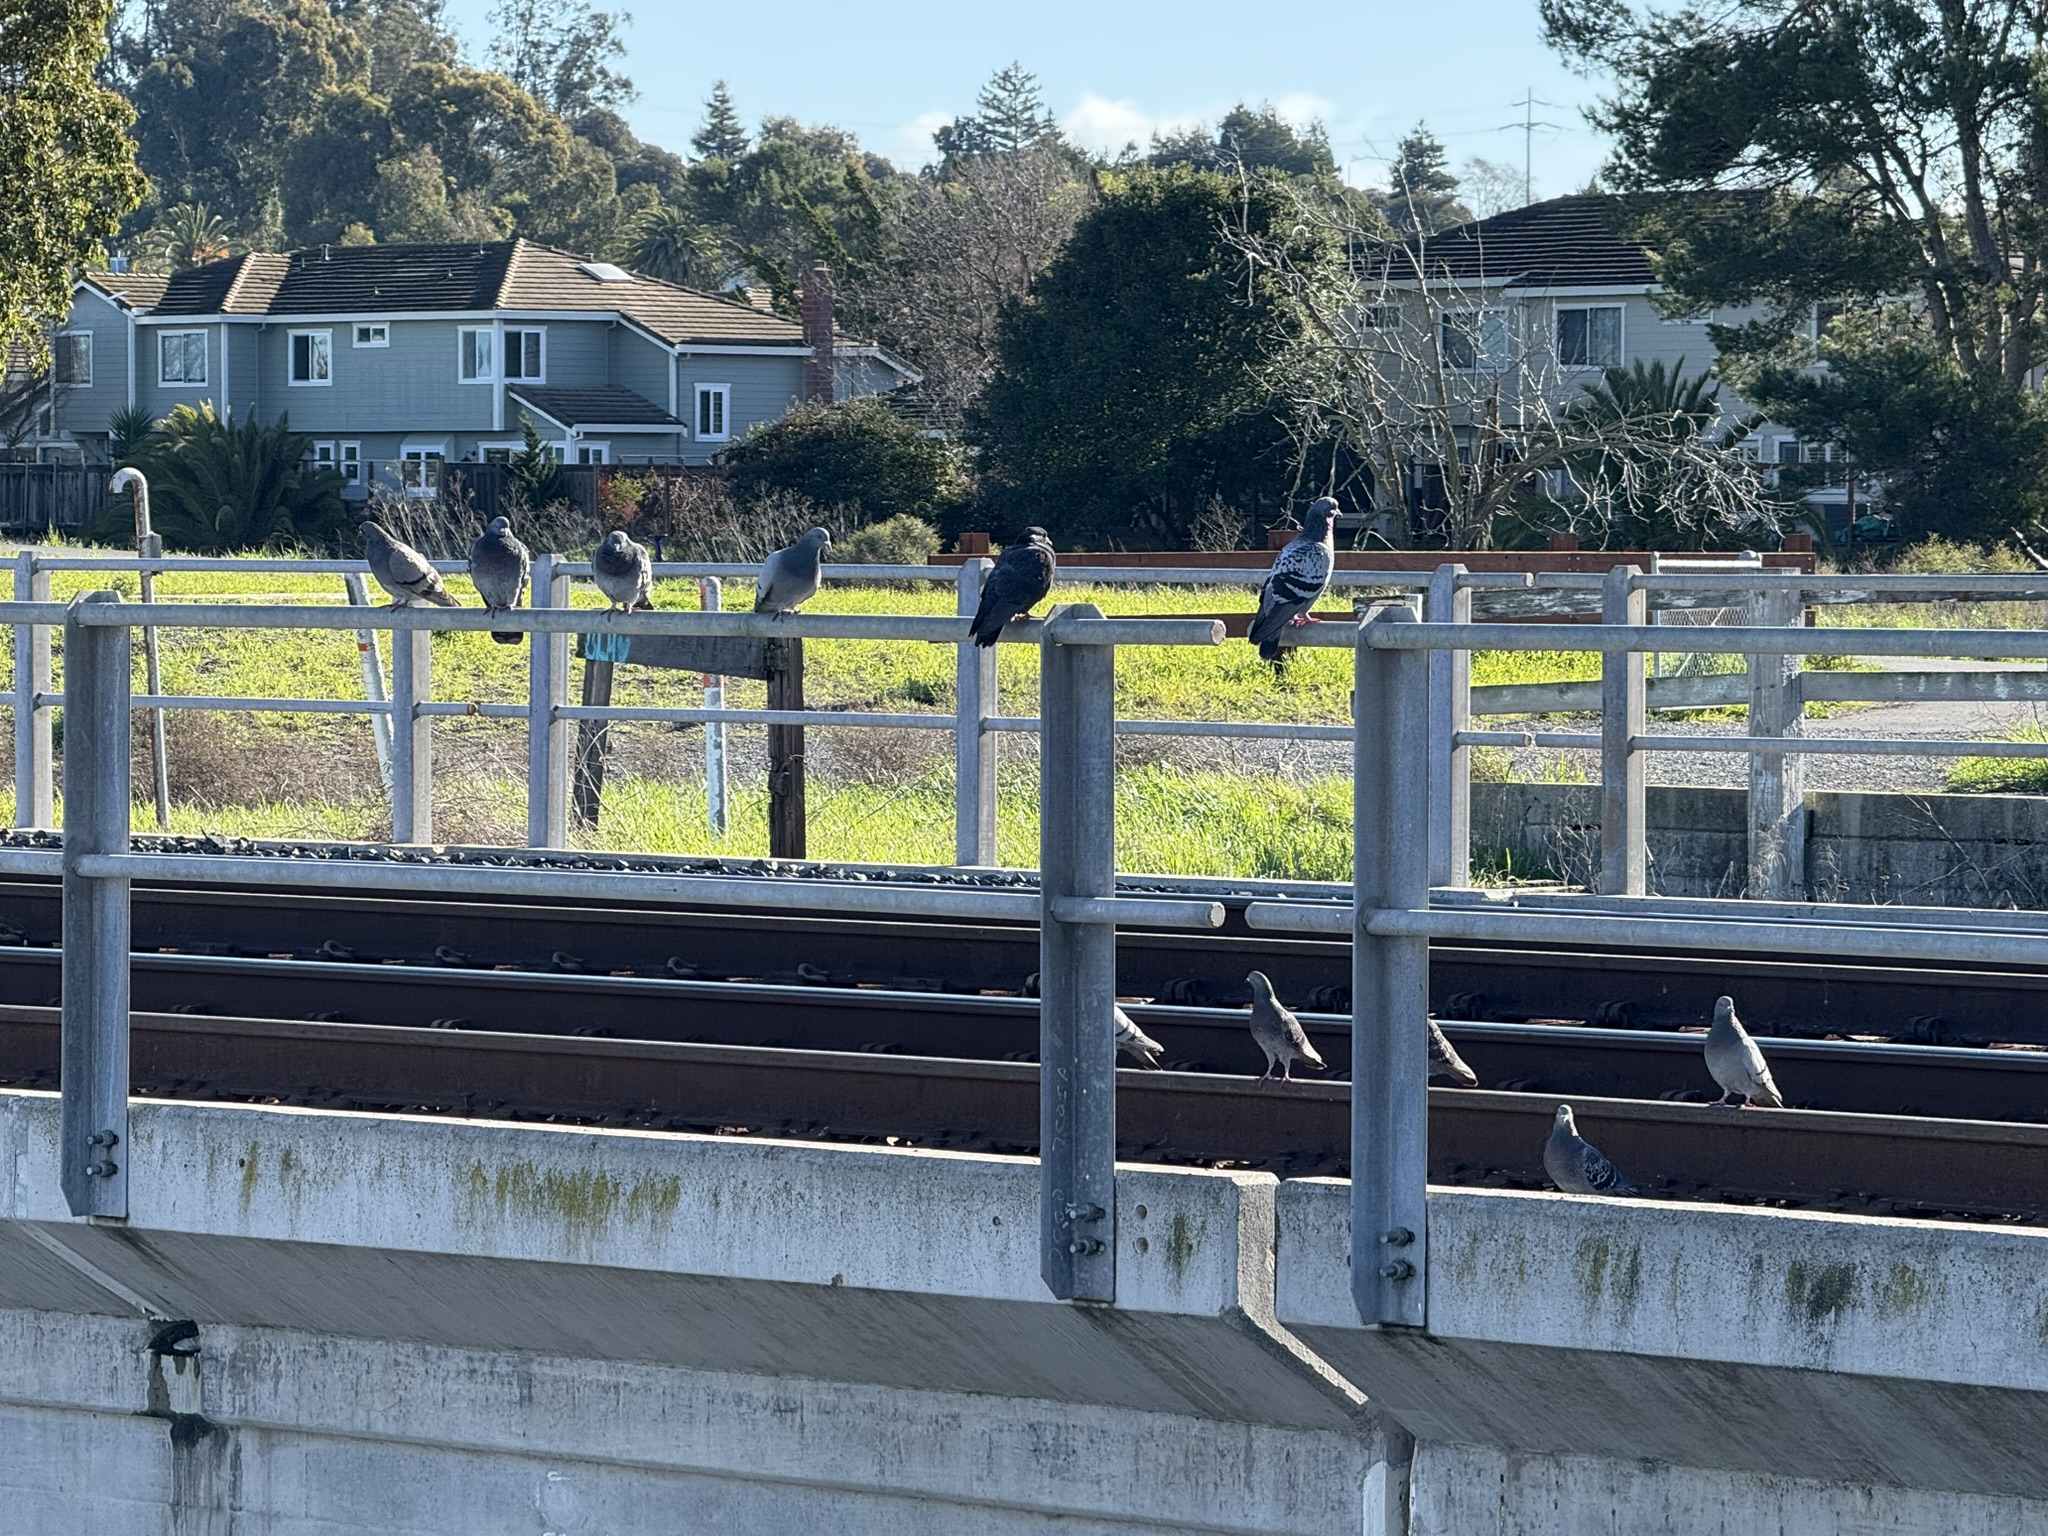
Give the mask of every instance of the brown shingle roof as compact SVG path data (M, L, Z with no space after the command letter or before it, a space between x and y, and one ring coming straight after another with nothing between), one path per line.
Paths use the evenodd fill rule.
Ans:
M132 272L90 272L83 274L84 280L101 292L132 309L145 310L153 308L162 298L170 282L168 274Z
M687 343L804 346L800 324L741 302L693 290L635 273L628 282L601 281L586 270L583 259L566 252L518 240L500 297L500 307L518 310L594 310L619 312L671 344Z
M508 387L507 394L567 429L588 426L641 426L674 429L683 425L664 409L631 390L621 387L578 389L519 385Z
M1581 195L1554 198L1443 231L1432 237L1422 249L1430 277L1441 280L1502 282L1520 287L1574 287L1651 286L1658 281L1644 246L1617 233L1622 201L1613 195ZM1393 276L1401 278L1398 261Z

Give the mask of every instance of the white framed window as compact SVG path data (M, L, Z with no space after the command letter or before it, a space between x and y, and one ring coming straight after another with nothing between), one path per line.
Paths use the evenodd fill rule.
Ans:
M481 443L479 447L482 462L493 464L509 464L522 449L524 444L515 442L502 442L500 443Z
M332 441L316 441L311 446L311 463L316 467L335 467L337 444Z
M352 326L353 346L357 348L381 348L390 346L389 325L385 322L362 322Z
M1752 437L1741 440L1737 445L1737 455L1742 462L1754 464L1761 462L1763 454L1763 444L1761 439Z
M445 443L430 444L409 444L401 446L399 462L400 483L405 495L425 497L439 494L446 451Z
M331 331L323 330L289 332L290 363L289 382L295 386L323 386L331 384Z
M92 386L92 334L88 332L63 332L53 339L53 359L54 381L59 386L88 387Z
M1455 371L1499 370L1508 357L1509 317L1506 308L1492 307L1445 311L1439 323L1444 366Z
M545 381L545 329L507 329L504 333L504 375L506 379L537 383Z
M338 453L336 463L345 483L349 485L362 484L363 465L360 441L344 441L337 444Z
M1781 437L1774 440L1771 461L1780 464L1797 464L1800 460L1800 445L1797 439L1792 437Z
M1569 368L1594 368L1619 367L1622 361L1623 341L1623 307L1618 304L1609 305L1559 306L1556 311L1558 362Z
M1395 323L1395 311L1393 305L1383 304L1370 304L1362 307L1359 312L1359 324L1362 329L1379 330L1393 329Z
M487 327L464 327L459 330L459 377L462 382L494 382L497 376L494 330Z
M723 441L729 438L729 406L730 386L726 384L698 384L695 389L696 408L695 423L695 438L700 441Z
M610 463L610 446L608 442L600 441L579 441L575 446L574 462L583 465L602 465Z
M169 331L158 333L159 383L163 385L204 385L207 381L207 362L206 333L202 331Z

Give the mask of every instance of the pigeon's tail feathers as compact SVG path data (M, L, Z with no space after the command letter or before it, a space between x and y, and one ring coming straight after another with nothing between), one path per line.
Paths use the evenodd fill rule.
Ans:
M1782 1095L1768 1069L1766 1067L1759 1075L1754 1086L1756 1090L1751 1096L1753 1102L1768 1108L1781 1109L1785 1107Z
M1325 1068L1327 1064L1304 1034L1295 1042L1300 1059L1319 1069Z
M430 602L438 606L451 607L462 607L460 600L446 590L445 586L437 586L421 594Z
M491 638L496 642L503 645L517 645L523 642L526 637L523 632L495 632L491 632Z

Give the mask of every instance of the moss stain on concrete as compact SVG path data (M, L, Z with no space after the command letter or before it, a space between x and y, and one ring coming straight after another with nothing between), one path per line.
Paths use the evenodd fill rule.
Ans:
M1815 1328L1831 1316L1838 1316L1858 1306L1857 1295L1860 1283L1860 1266L1853 1264L1826 1264L1810 1265L1796 1259L1785 1269L1784 1294L1787 1311L1795 1319Z

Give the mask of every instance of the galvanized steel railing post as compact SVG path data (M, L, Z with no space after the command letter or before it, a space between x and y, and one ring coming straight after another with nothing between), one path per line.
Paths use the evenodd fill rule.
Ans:
M52 647L49 627L41 625L14 626L15 826L50 829L55 825L52 712L40 699L52 688ZM15 601L48 602L50 595L50 573L39 566L36 550L21 550L15 561L14 594Z
M997 664L995 648L978 646L970 640L959 645L956 667L956 865L989 866L997 863L997 743L985 726L997 703ZM970 619L978 609L983 583L993 565L987 558L964 560L959 572L957 612Z
M1797 754L1757 751L1750 755L1748 782L1748 896L1761 899L1796 900L1805 896L1805 811L1803 803L1804 758ZM1748 655L1750 682L1748 733L1753 737L1789 737L1801 734L1803 707L1799 683L1800 655ZM1802 593L1789 588L1759 592L1755 605L1758 623L1776 627L1796 627L1803 619Z
M423 629L393 633L392 698L393 747L392 838L395 843L428 843L432 841L432 717L419 712L419 706L431 700L431 631Z
M723 838L728 828L728 811L725 728L721 721L708 721L704 725L707 819L711 831ZM700 609L705 612L722 612L722 581L715 576L700 580ZM706 711L724 709L723 677L716 674L703 674L703 700Z
M1470 651L1429 651L1428 657L1430 789L1429 826L1429 877L1433 886L1466 886L1470 881L1470 748L1457 743L1456 736L1469 728ZM1423 616L1428 622L1467 623L1472 619L1472 593L1459 582L1469 572L1461 563L1439 565L1425 594Z
M1646 894L1647 866L1645 761L1631 743L1646 730L1646 657L1640 650L1602 652L1602 808L1599 889L1603 894L1638 895ZM1632 585L1641 568L1626 565L1609 571L1602 586L1602 625L1642 625L1646 617L1646 594Z
M570 654L568 633L530 636L530 668L528 714L528 796L527 845L534 848L566 847L570 723L557 717L560 706L566 705ZM556 570L556 556L543 554L534 561L532 578L533 606L560 609L572 606L570 577Z
M76 618L79 607L120 602L118 592L96 592L78 599L66 624L65 806L61 978L61 1183L73 1215L123 1218L127 1215L130 941L129 883L125 878L85 877L75 867L86 855L127 853L131 837L130 723L132 630L125 626L87 626Z
M1109 923L1060 921L1053 913L1061 897L1111 897L1114 893L1114 649L1104 645L1058 645L1051 623L1041 644L1041 1052L1041 1242L1043 1279L1057 1298L1107 1302L1115 1297L1115 930ZM1078 619L1102 616L1093 605L1073 605L1062 611Z
M1371 1326L1425 1326L1428 1239L1426 1235L1428 939L1373 936L1368 923L1378 910L1423 910L1429 902L1428 849L1423 831L1429 800L1426 657L1422 652L1372 649L1364 639L1373 626L1413 620L1406 604L1386 604L1365 615L1355 661L1352 1163L1353 1296L1362 1321Z
M388 705L379 632L374 629L361 629L356 632L360 666L366 703ZM392 723L389 713L379 712L370 716L374 746L382 787L388 799L393 790ZM356 572L346 572L343 578L348 601L352 606L368 607L370 603L364 576Z

